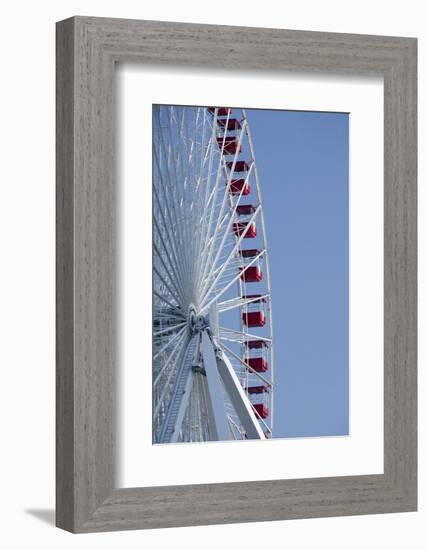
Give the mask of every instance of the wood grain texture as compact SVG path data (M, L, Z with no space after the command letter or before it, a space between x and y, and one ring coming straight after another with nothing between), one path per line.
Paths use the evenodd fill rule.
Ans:
M73 239L74 213L73 209L74 197L74 59L74 22L65 24L59 24L56 43L57 66L61 67L56 74L57 107L56 112L56 278L56 463L56 517L57 525L65 529L72 530L74 525L74 437L73 433L74 413L74 351L73 347L74 325L73 299L74 289L73 271L74 267L74 248Z
M84 532L288 519L295 518L409 511L416 510L417 481L416 418L416 39L405 38L112 19L75 17L57 24L57 525L72 532ZM262 71L308 71L383 75L385 92L385 315L385 426L384 433L385 467L382 475L123 489L114 489L115 425L114 421L115 313L115 208L113 104L115 62L126 62Z

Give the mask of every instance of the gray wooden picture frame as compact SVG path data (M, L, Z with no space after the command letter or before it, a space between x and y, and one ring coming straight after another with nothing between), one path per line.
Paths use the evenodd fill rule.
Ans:
M83 532L245 522L346 515L412 511L417 510L416 261L416 166L417 162L416 101L416 39L409 38L114 19L75 17L57 23L57 405L56 486L57 526L73 532ZM115 345L115 193L114 170L114 71L116 62L197 66L253 70L326 72L382 75L384 79L384 305L384 473L377 475L117 489L114 484L115 452Z

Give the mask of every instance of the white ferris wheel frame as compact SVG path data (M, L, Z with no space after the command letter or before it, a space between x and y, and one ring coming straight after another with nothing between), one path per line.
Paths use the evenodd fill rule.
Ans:
M241 116L235 135L236 149L232 154L227 150L228 128L236 119L231 118L232 109L228 108L225 118L218 116L222 108L192 107L154 106L153 173L153 323L153 443L238 439L265 439L273 434L273 357L271 292L267 242L257 166L246 111L240 108ZM267 349L269 372L267 376L256 371L243 351L247 340L261 340ZM266 302L267 334L253 334L242 320L245 311L257 302ZM261 382L267 393L269 416L267 422L252 404L248 394L250 378ZM237 209L249 181L255 189L256 207L243 223L240 232L234 231L238 218ZM238 260L244 238L256 221L262 248L248 261ZM262 294L251 296L246 293L247 282L244 273L262 259L264 265ZM245 183L237 194L231 192L236 176L235 168L243 144L246 148L248 169L245 174ZM240 326L233 328L219 326L219 315L238 308L240 313ZM220 302L235 286L239 294ZM193 116L194 134L189 136L189 118ZM240 344L241 354L230 348Z

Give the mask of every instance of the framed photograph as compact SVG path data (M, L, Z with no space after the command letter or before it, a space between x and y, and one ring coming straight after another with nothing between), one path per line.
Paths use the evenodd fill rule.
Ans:
M416 347L416 39L84 17L75 17L57 23L57 526L73 532L85 532L412 511L417 508Z

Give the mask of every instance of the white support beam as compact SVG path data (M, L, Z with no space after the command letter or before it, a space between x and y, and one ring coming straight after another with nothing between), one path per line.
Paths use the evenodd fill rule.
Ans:
M217 353L217 361L218 371L230 400L246 432L248 439L259 439L264 440L266 437L262 429L249 401L227 356L223 352Z
M230 431L222 393L221 381L217 367L217 362L214 350L213 344L206 330L202 331L201 350L207 383L206 386L208 390L208 407L210 430L210 440L220 441L232 439L231 431Z
M194 373L189 369L187 380L184 389L176 419L173 432L169 443L176 443L178 440L182 426L185 413L187 409L190 400L191 392L194 381Z

